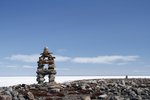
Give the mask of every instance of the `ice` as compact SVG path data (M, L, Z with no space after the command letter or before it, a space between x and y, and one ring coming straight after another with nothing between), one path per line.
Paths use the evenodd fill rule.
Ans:
M20 77L16 76L18 77L0 77L0 87L6 86L10 86L20 84L32 84L37 83L36 81L36 77L28 76ZM61 83L72 81L86 79L111 79L116 78L114 79L121 78L125 78L125 76L56 76L56 82ZM150 76L128 76L128 78L150 78ZM45 76L46 80L47 82L48 80L47 76L46 78Z

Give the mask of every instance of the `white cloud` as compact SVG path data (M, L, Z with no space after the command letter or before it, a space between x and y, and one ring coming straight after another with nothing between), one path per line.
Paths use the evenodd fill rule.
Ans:
M17 54L18 55L13 55L9 57L4 58L6 59L18 61L31 63L34 62L36 62L38 60L39 56L38 54L31 55L27 55Z
M138 61L136 60L140 57L136 56L125 56L117 55L105 56L89 57L76 57L72 58L67 56L54 55L55 58L56 56L56 62L63 62L67 61L77 63L91 63L95 64L93 63L97 64L95 63L100 64L119 64L117 65L125 64L129 62ZM13 55L9 57L4 58L7 59L15 61L19 61L29 63L33 63L37 62L39 57L41 56L37 54L30 55L16 54L18 55Z
M76 63L91 63L106 64L113 64L113 63L117 64L122 63L126 63L130 62L135 61L140 57L136 56L122 56L115 55L111 56L105 56L91 57L77 57L71 60Z
M9 57L5 57L5 59L13 60L14 61L18 61L30 63L34 63L37 62L39 57L41 56L37 54L30 55L16 54L18 55L13 55ZM71 59L70 57L63 56L57 55L53 55L56 57L56 61L61 62L67 61Z
M6 65L3 67L12 68L18 68L18 66L12 65Z
M71 60L71 58L66 56L55 55L56 59L56 61L61 62L63 62Z
M21 66L24 68L29 68L30 69L34 68L34 66L26 65Z
M56 68L56 70L65 71L69 71L71 69L67 68Z
M34 68L34 66L28 65L3 65L3 67L8 68Z

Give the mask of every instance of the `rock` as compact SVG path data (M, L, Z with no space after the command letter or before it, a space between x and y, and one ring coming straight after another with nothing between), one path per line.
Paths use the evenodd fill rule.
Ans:
M79 87L79 84L77 83L74 84L76 85L74 86Z
M44 86L43 88L42 86L38 88L41 90L49 91L48 90L48 88Z
M146 84L141 84L140 87L146 87Z
M8 91L12 92L13 90L11 86L10 88L9 86Z
M35 100L34 95L30 92L27 93L29 100Z
M45 81L45 79L43 78L39 78L39 81Z
M126 86L125 81L123 79L121 82L123 86Z
M133 100L137 98L137 94L133 91L130 90L129 93L130 98L133 99Z
M12 98L14 99L12 100L18 100L17 96L16 96Z
M86 90L86 85L84 83L81 87L82 90Z
M136 89L136 93L139 95L141 95L142 91L142 90L143 89L140 88Z
M0 87L0 92L4 91L4 87Z
M127 86L126 89L128 89L128 90L132 88L132 86Z
M96 80L95 81L91 80L83 80L71 82L69 82L61 84L50 82L52 83L46 82L45 82L41 84L36 84L28 85L22 84L9 87L0 87L0 100L7 100L7 98L13 100L48 100L52 99L59 100L150 100L150 90L149 86L150 82L150 79L127 79L129 80L121 79L106 79L105 82ZM34 96L33 94L34 92Z
M81 100L91 100L90 96L83 96L82 95Z
M55 93L60 92L60 89L58 88L52 88L54 89L49 89L49 92L51 92Z
M138 100L142 100L142 98L139 94L138 96Z
M4 91L4 94L11 96L12 96L10 91Z
M100 90L100 86L98 84L95 88L96 91L99 91Z
M0 100L12 100L12 97L7 95L0 95Z
M133 80L131 83L132 86L137 86L137 85Z
M103 95L99 95L99 99L105 99L109 96L106 94L101 94Z
M52 81L53 83L55 79L55 75L49 75L49 80L50 84ZM52 72L55 74L57 72ZM53 69L53 71L54 71L54 70Z
M92 91L94 90L90 87L91 88L89 88L86 90Z
M113 100L123 100L125 99L119 96L115 96L114 95Z
M90 83L95 84L97 84L97 81L95 80L91 80Z
M20 100L24 100L26 99L22 96L24 95L19 95L18 98Z
M62 88L66 88L67 86L62 84L61 86ZM68 85L68 87L69 87L69 86Z
M106 87L102 86L101 85L100 90L105 90L105 88Z
M13 97L17 97L18 96L18 92L16 91L12 91L11 93Z
M30 87L25 84L20 85L23 87L21 88L24 88L26 90L30 89L28 88Z
M36 98L36 100L46 100L46 97L38 97L40 98Z
M71 87L71 83L69 82L67 82L63 84L66 85L64 86Z

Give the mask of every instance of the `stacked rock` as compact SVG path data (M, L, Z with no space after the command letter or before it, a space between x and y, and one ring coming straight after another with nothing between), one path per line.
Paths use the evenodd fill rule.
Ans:
M45 75L48 75L49 81L49 83L51 83L55 82L55 77L56 73L54 59L56 58L51 55L52 53L51 54L46 46L43 51L43 53L41 53L41 57L39 57L39 61L36 63L38 63L37 72L36 71L37 75L37 80L39 85L40 84L44 83L45 79L44 80ZM45 65L49 66L47 67L49 68L45 68Z

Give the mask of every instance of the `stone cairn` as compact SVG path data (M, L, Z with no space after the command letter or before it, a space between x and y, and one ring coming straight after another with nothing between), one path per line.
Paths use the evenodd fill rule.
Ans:
M49 83L54 83L55 81L56 69L55 71L55 66L54 59L56 58L51 55L52 53L51 54L46 46L43 51L43 53L41 53L41 57L39 57L39 61L36 63L38 63L37 72L36 71L37 75L37 80L38 84L40 84L44 83L45 79L44 77L47 75L48 75L49 81ZM48 66L49 67L45 68L46 64Z

